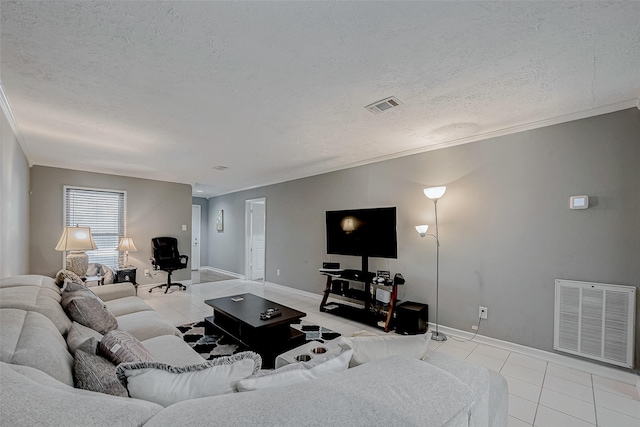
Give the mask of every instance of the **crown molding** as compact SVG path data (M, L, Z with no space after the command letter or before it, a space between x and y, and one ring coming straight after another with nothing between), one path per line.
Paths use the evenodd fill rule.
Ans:
M325 174L384 161L427 152L508 135L564 123L611 113L635 107L640 108L640 97L636 99L630 99L616 103L592 109L585 110L565 115L527 123L461 138L436 144L424 146L376 157L331 168L313 174L263 182L259 184L230 191L222 192L207 196L208 198L221 196L264 187L281 183Z
M6 96L2 82L0 80L0 106L26 158L30 167L34 166L33 165L32 157L24 141L24 139L18 125L12 112L12 110L8 100Z
M340 167L340 169L344 169L396 158L422 153L469 143L513 134L560 124L615 112L635 107L640 108L640 98L636 99L631 99L608 105L542 120L524 123L509 127L440 143L421 147L392 154L378 157Z

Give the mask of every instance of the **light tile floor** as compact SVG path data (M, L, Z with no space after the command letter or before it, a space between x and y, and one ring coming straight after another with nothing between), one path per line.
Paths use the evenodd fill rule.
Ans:
M507 380L509 387L509 426L568 427L574 426L631 427L640 427L640 397L635 386L615 381L552 363L541 359L495 347L474 342L456 341L454 336L443 343L433 342L431 349L457 358L469 360L501 373ZM193 284L184 292L173 287L167 294L159 291L150 294L142 285L138 295L175 326L201 320L212 313L211 308L203 300L249 292L307 313L304 321L324 326L348 336L359 330L379 331L378 329L347 320L318 310L320 299L303 296L275 287L256 282L236 279L211 283Z

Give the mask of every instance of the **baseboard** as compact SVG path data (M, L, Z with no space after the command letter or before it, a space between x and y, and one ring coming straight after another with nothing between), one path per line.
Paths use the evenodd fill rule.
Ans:
M234 272L228 271L221 269L208 266L202 266L201 265L200 270L207 270L216 272L234 277L238 278L239 279L245 280L245 275L242 275Z
M272 287L279 290L284 291L306 297L318 300L320 302L322 301L323 295L321 295L298 289L270 282L265 281L264 284L265 286Z
M473 342L485 344L542 359L548 362L554 363L600 376L636 386L640 392L640 377L634 373L604 366L587 361L555 353L497 339L481 335L476 335ZM321 301L323 296L318 294L269 282L265 282L265 286L269 287ZM438 329L447 335L451 335L465 339L469 339L474 336L472 333L440 325ZM429 323L430 327L434 328L435 324Z

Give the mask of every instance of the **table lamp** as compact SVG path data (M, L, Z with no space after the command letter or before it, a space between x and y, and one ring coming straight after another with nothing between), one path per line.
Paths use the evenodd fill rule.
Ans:
M122 265L124 267L126 267L128 262L128 255L129 251L135 252L137 249L131 237L122 237L120 241L117 249L120 251L124 251L125 253L124 257L124 261Z
M90 227L66 226L58 243L55 248L55 250L67 252L66 261L66 269L71 271L81 277L85 277L88 267L88 255L83 251L97 249L92 237Z

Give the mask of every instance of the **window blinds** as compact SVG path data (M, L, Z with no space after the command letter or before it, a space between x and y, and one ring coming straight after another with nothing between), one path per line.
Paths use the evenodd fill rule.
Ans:
M125 200L125 192L65 187L65 226L89 226L98 250L86 251L90 263L100 263L115 268L118 264L119 253L117 249L120 238L124 236Z

